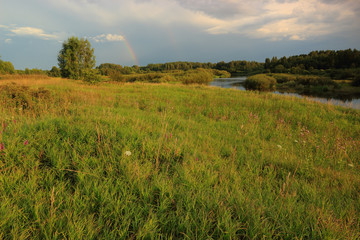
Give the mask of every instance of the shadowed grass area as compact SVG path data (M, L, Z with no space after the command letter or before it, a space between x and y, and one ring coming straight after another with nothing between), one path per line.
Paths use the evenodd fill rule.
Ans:
M356 239L360 237L360 174L360 111L316 103L301 99L278 96L272 94L221 89L194 85L127 83L123 84L105 83L91 86L78 81L51 78L8 80L4 77L0 82L0 239L127 239L131 238L246 239L278 238L283 239ZM32 107L20 108L19 95L30 103ZM14 97L8 91L22 92ZM46 95L35 94L46 90Z

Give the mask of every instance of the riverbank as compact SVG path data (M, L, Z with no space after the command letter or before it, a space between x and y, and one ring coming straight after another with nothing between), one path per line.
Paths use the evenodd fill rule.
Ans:
M311 100L317 101L328 104L332 104L340 106L348 107L356 109L360 109L360 87L356 87L351 85L351 81L347 80L334 80L334 84L327 86L310 86L298 85L294 83L280 83L276 85L276 90L271 92L276 94L292 96L302 98L307 98ZM246 81L247 77L233 77L231 78L225 78L215 79L208 85L212 86L224 88L229 88L241 90L245 91L246 90L244 82Z
M77 81L55 78L42 79L1 79L0 84L0 165L0 196L2 200L0 211L0 231L2 238L64 238L77 239L162 238L218 239L225 238L274 238L355 239L360 237L360 190L360 111L294 98L265 93L238 91L196 85L129 83L105 83L90 85Z
M330 85L325 85L305 86L300 84L286 83L277 84L276 87L277 91L284 93L296 93L302 95L318 97L325 98L331 98L346 101L346 100L359 99L360 97L360 87L356 87L351 85L350 81L334 81L334 84Z

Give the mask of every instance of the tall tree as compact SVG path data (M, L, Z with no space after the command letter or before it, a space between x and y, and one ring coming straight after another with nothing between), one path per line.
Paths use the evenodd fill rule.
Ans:
M90 42L86 39L81 38L80 40L76 37L72 37L63 43L63 44L58 56L58 64L61 72L61 76L65 78L80 79L84 79L87 72L95 67L95 61L94 50L91 46Z
M0 74L14 74L16 72L12 63L10 62L2 61L0 58Z

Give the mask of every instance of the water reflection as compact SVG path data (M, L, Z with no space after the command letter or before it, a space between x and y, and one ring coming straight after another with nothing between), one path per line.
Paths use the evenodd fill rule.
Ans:
M360 109L360 96L338 96L339 99L326 97L315 97L297 94L298 93L288 93L275 91L273 93L281 95L291 96L296 97L303 98L305 97L312 100L317 101L324 103L329 103L335 105L349 107L355 109ZM246 90L243 85L243 84L246 79L246 77L234 77L232 78L220 78L214 79L214 81L210 83L210 86L214 86L224 88L229 88L241 90Z
M247 90L243 87L243 83L246 79L246 77L235 77L233 78L221 78L213 79L215 80L210 83L210 86L215 86L223 88L231 88L241 90Z

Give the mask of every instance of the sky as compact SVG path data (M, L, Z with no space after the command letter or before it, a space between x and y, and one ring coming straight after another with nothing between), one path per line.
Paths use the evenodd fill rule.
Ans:
M323 50L360 49L360 0L0 0L0 55L2 60L12 62L16 69L34 68L47 69L57 65L57 57L64 41L73 36L88 39L95 50L96 65L103 63L113 63L128 66L138 65L144 66L150 63L161 63L178 61L211 62L242 60L264 62L265 58L288 56L306 54L314 50Z

